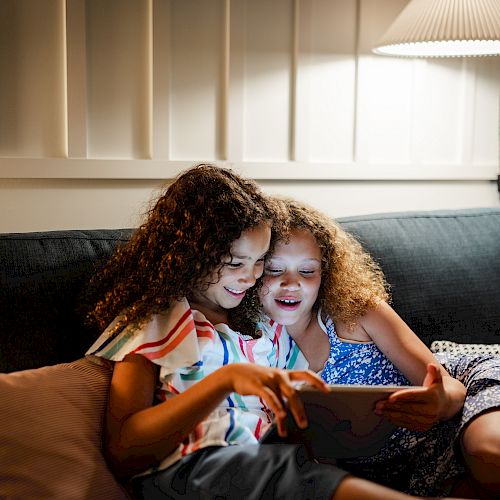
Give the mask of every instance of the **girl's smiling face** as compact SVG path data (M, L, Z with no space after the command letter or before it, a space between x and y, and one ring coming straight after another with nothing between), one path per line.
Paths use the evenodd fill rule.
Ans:
M277 242L273 254L266 259L263 284L259 294L264 311L270 318L279 323L288 326L305 327L309 322L312 310L317 298L321 283L321 251L314 237L308 230L296 229L291 232L289 242Z
M247 290L253 286L258 278L262 276L264 265L264 258L270 244L271 230L266 224L243 231L239 239L235 240L231 246L231 258L224 262L219 275L215 273L213 277L214 282L206 290L196 292L193 297L193 307L204 312L208 319L212 321L213 313L219 313L224 317L224 311L238 306L244 297Z

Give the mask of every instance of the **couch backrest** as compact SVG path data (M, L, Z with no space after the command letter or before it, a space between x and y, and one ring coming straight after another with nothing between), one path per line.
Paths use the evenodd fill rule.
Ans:
M500 343L500 207L449 211L411 212L352 217L339 219L342 225L356 236L381 265L392 288L393 306L418 335L428 344L433 340L447 339L459 342ZM0 235L0 373L74 360L81 357L98 333L85 327L78 307L82 292L89 278L108 257L115 247L129 238L131 230L60 231Z
M71 361L81 357L94 340L97 333L85 327L79 305L86 284L98 267L104 263L116 245L126 241L131 234L131 230L99 230L79 231L74 230L0 235L0 373Z
M472 209L384 214L342 219L344 227L354 235L381 265L391 288L394 308L428 346L434 340L450 340L463 343L500 343L500 208L478 208Z

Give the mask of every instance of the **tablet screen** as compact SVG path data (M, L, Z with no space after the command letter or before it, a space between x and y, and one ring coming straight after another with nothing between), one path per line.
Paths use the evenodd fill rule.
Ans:
M374 408L377 401L388 397L391 393L401 390L415 388L408 386L328 385L329 392L325 393L306 385L296 388L303 402L309 423L308 429L300 430L290 417L288 422L289 436L285 441L305 444L314 457L323 460L342 458L350 458L375 455L395 430L396 426L374 413ZM282 441L275 430L269 430L266 436L262 438L262 442Z

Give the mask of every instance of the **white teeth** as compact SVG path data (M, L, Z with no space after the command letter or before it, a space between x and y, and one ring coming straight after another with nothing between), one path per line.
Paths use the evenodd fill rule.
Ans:
M287 304L295 304L300 302L299 300L289 299L278 299L280 303L281 302Z
M227 290L231 292L236 294L240 294L244 293L244 290L237 290L227 287L225 287Z

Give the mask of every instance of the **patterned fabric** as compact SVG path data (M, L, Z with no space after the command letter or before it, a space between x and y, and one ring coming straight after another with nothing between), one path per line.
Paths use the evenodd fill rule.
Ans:
M483 354L500 355L500 344L475 344L457 343L450 341L443 340L441 341L434 341L430 347L431 352L436 353L441 353L445 352L457 354Z
M280 325L275 324L257 340L233 331L225 324L212 325L200 311L191 309L187 301L183 300L174 304L168 311L154 316L144 326L130 325L117 333L110 335L117 320L108 327L86 353L95 361L101 358L120 362L129 353L140 354L159 366L159 382L155 396L158 403L169 399L193 386L196 382L223 366L235 362L256 364L275 368L302 369L307 366L307 362L297 346ZM262 400L255 396L241 396L233 392L206 418L194 430L179 446L176 450L155 467L142 474L166 468L188 454L209 446L225 446L234 444L255 443L271 423L272 415Z
M328 384L353 384L376 385L411 385L406 378L378 348L374 342L354 342L342 340L337 336L333 320L329 317L324 324L321 317L321 311L318 311L317 320L321 328L328 336L330 343L330 354L320 375Z
M467 390L466 399L462 411L447 421L438 423L426 432L418 432L403 428L398 428L378 454L371 457L359 457L353 460L339 460L337 465L354 474L414 495L423 496L443 496L448 494L456 477L465 471L459 452L459 435L470 420L488 410L500 407L500 358L490 355L478 355L473 356L442 353L434 355L451 376L462 382ZM327 383L358 384L409 385L408 381L373 343L353 343L340 340L335 332L335 327L330 317L324 325L319 314L318 321L329 337L331 345L330 356L321 375Z
M412 431L405 428L398 428L380 451L375 456L338 460L337 465L353 474L413 495L429 497L448 495L458 475L463 474L465 470L460 454L459 440L461 432L472 419L489 410L500 409L500 357L491 355L459 355L448 353L434 354L451 376L462 382L467 390L464 408L451 419L437 424L425 432ZM409 385L408 381L373 343L361 343L345 342L337 337L333 321L328 317L324 324L318 311L318 322L329 338L331 345L330 355L320 376L328 383L347 384L358 384ZM266 323L260 326L265 329Z
M459 445L460 434L471 420L487 410L500 409L500 359L494 356L482 355L473 356L448 354L436 354L437 359L451 375L462 382L467 390L466 398L463 410L448 421L440 422L427 431L421 433L401 428L394 433L384 448L376 456L349 461L339 461L338 465L355 474L393 487L411 494L422 496L443 496L448 495L453 484L457 477L465 472Z

